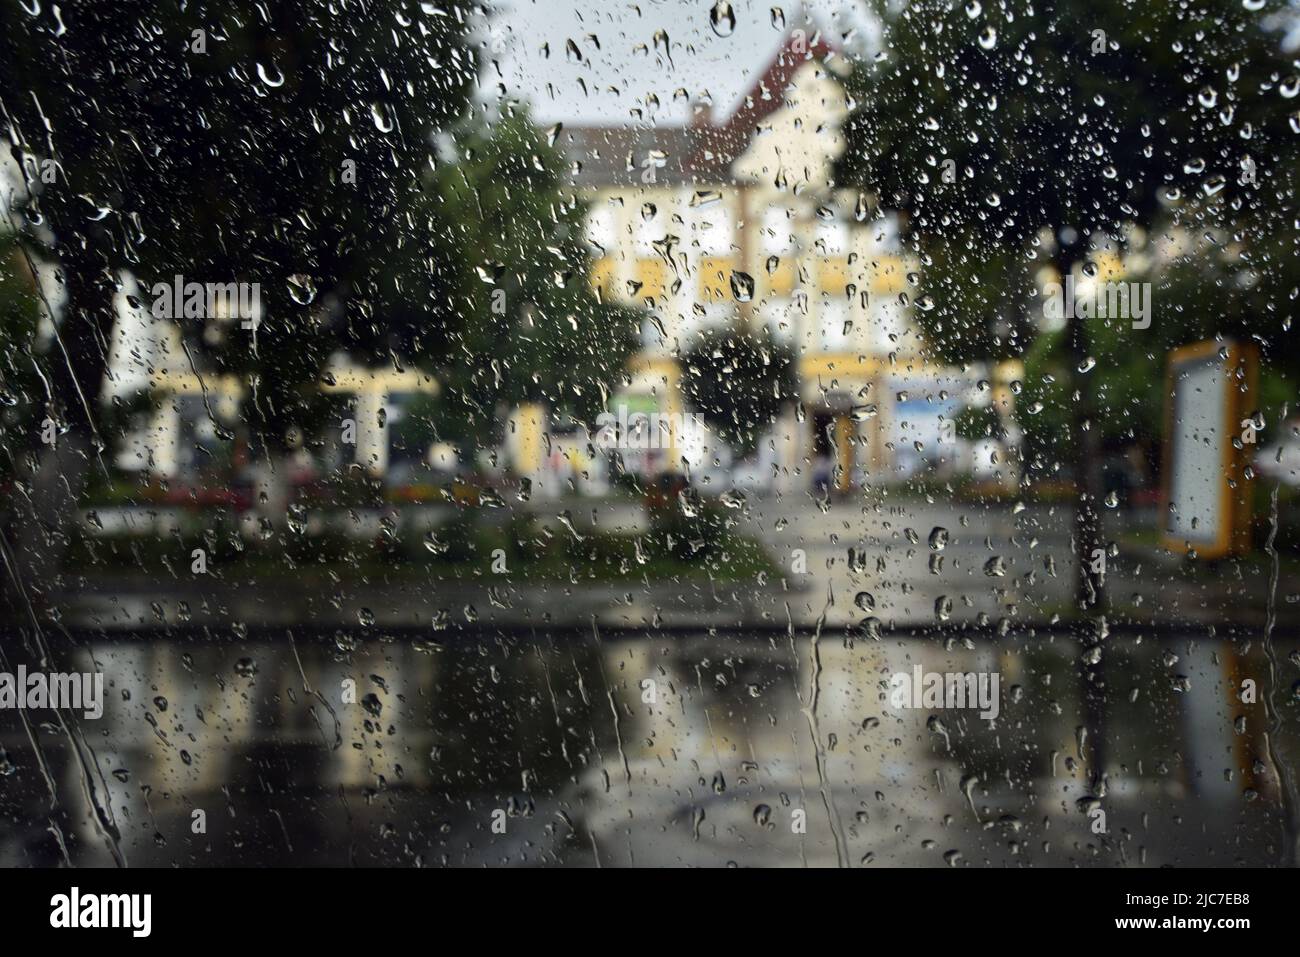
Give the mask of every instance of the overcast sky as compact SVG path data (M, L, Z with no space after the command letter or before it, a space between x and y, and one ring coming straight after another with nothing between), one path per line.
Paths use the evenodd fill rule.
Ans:
M549 122L621 124L639 119L634 110L645 110L642 119L668 123L681 122L688 116L689 100L673 94L684 89L692 100L708 92L720 117L727 115L775 56L787 31L802 25L808 16L836 46L852 48L867 42L873 31L860 0L823 0L778 4L784 15L774 26L773 1L736 0L731 4L736 26L722 37L711 24L712 0L498 0L489 28L489 49L496 51L500 72L490 63L483 76L484 94L495 97L499 83L509 97L530 100L536 120ZM660 29L667 34L668 48L655 36ZM567 47L571 40L582 60Z

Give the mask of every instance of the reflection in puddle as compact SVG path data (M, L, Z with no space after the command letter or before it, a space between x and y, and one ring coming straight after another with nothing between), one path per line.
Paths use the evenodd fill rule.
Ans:
M92 770L89 787L51 712L27 712L58 799L55 805L16 713L1 713L0 809L10 824L0 841L2 864L112 864L104 829L117 828L122 854L130 864L316 864L835 865L1127 865L1272 863L1286 848L1275 777L1264 748L1266 666L1259 647L1227 636L1110 634L1101 655L1060 632L1027 631L996 639L901 634L874 641L829 632L818 638L775 631L683 635L577 632L460 635L442 644L345 632L235 640L173 636L90 642L70 657L105 673L104 718L78 723ZM905 708L891 694L892 678L997 675L998 716L982 720L978 707ZM1279 750L1292 757L1297 745L1288 693ZM97 827L89 795L98 795L106 822Z

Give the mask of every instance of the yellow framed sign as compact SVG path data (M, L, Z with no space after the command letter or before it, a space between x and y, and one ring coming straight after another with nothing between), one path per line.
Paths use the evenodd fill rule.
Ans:
M1161 498L1161 545L1167 549L1207 560L1246 552L1250 546L1253 483L1249 467L1254 435L1251 425L1258 379L1258 351L1252 344L1226 340L1209 340L1170 351L1165 383L1165 422Z

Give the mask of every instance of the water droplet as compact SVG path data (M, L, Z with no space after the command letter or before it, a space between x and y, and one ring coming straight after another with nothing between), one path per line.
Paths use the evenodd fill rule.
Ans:
M256 63L256 69L259 79L267 86L271 88L278 88L284 84L285 78L282 72L274 64L269 68L260 63Z
M305 274L294 274L288 277L288 285L291 298L300 305L307 305L314 301L317 293L317 288L313 279Z
M755 282L752 276L739 270L732 270L730 277L730 285L733 296L738 302L750 302L754 298Z
M371 107L371 114L375 127L381 132L385 133L393 131L396 126L396 117L391 107L382 103L373 103Z
M710 24L715 34L720 37L729 37L734 31L736 23L736 16L730 3L725 0L717 0L710 11Z

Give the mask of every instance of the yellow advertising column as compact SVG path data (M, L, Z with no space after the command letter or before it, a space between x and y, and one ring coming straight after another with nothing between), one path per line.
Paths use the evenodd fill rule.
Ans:
M519 475L532 477L540 473L544 465L547 412L545 405L538 403L524 403L516 408L512 422L512 465Z
M847 493L852 487L855 464L854 445L854 425L852 417L848 414L841 413L835 417L834 435L835 439L836 460L835 483L837 492Z
M1161 546L1176 553L1211 560L1249 552L1252 542L1253 474L1249 467L1256 439L1254 419L1259 363L1258 349L1253 343L1228 339L1203 341L1170 351L1165 386L1165 424L1162 479Z

